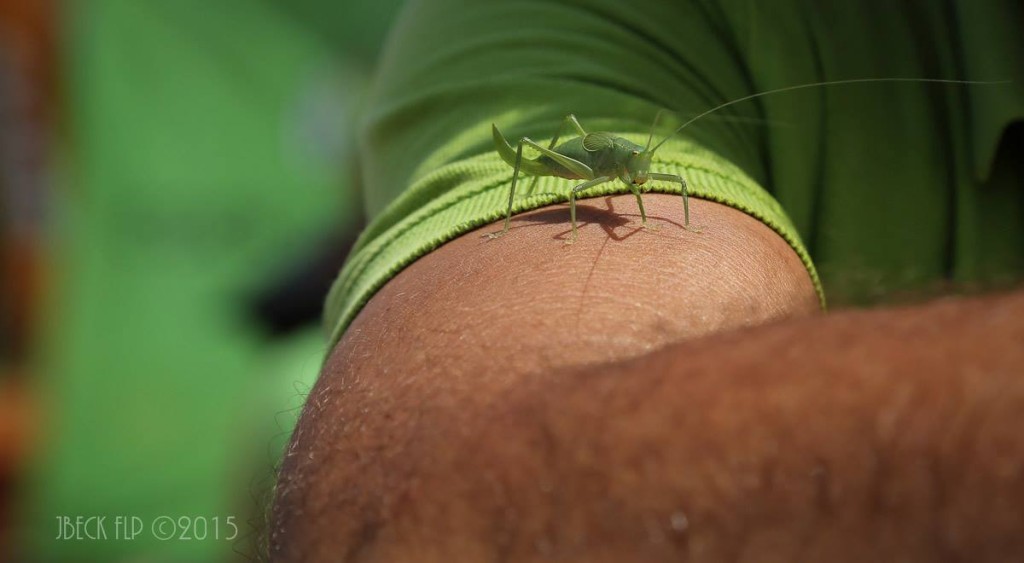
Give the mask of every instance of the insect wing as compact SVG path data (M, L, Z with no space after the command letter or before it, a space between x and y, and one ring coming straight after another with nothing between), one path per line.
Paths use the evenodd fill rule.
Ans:
M584 135L582 142L584 149L589 152L595 152L608 149L614 146L614 137L608 133L600 132L595 132Z

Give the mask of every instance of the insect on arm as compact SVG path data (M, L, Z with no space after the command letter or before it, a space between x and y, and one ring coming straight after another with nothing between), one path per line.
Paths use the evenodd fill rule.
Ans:
M526 137L521 138L515 151L496 127L492 125L493 138L499 155L513 167L513 176L504 225L501 231L483 236L493 239L501 236L509 230L514 194L520 171L537 177L552 176L586 181L574 187L570 193L570 212L572 231L568 244L577 239L576 198L580 192L617 178L621 179L637 197L643 225L648 226L639 187L647 181L650 159L654 152L608 132L587 133L571 113L566 119L547 149ZM567 123L581 135L557 146L557 142ZM537 149L541 154L537 159L523 159L522 148L524 144ZM653 127L647 144L648 148L653 138Z
M580 192L616 178L625 183L636 197L641 214L642 226L648 227L640 189L649 179L680 183L684 207L684 228L697 233L701 229L690 227L688 201L688 188L686 180L678 175L650 171L651 160L658 149L674 136L693 123L728 106L763 96L807 88L877 82L906 82L952 84L1004 84L1008 82L975 81L917 78L866 78L809 83L764 91L734 99L711 108L690 119L651 148L655 127L661 112L655 117L646 146L641 147L622 137L606 132L586 132L573 114L567 115L547 149L526 137L521 138L515 151L496 127L492 125L494 142L500 156L514 169L505 221L502 231L483 235L491 239L503 236L509 229L515 189L520 171L535 177L528 189L531 193L538 177L547 176L586 180L570 191L570 213L572 233L567 245L577 239L576 198ZM580 136L560 144L557 143L567 124L571 125ZM537 159L523 159L522 150L524 143L542 152Z

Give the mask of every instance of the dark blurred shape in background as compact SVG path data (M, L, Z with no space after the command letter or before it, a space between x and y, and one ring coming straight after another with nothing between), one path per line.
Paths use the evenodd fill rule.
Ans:
M48 149L53 122L56 65L53 6L50 2L38 0L8 0L0 3L0 559L13 553L14 505L15 493L36 437L34 402L28 388L32 381L30 350L40 314L40 303L44 285L43 257L46 235L45 212L51 187Z
M356 117L380 44L401 1L353 3L321 0L240 0L155 2L3 0L0 4L0 280L0 561L223 561L259 551L261 517L281 450L326 349L318 324L320 302L361 224L354 154ZM207 540L159 541L149 533L132 540L57 540L59 517L106 516L110 534L115 517L202 517L222 523L218 539L210 528ZM237 537L228 539L223 527L229 516L238 526Z

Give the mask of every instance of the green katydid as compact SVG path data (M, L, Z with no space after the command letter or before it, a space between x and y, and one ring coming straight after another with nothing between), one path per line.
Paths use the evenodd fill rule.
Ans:
M496 126L492 124L493 139L498 153L505 162L514 168L504 225L501 231L484 235L493 239L505 234L509 229L516 185L520 172L536 177L547 176L584 180L570 191L571 238L565 242L569 244L577 239L576 198L579 193L604 183L618 179L627 185L636 198L641 215L642 226L647 228L647 218L641 195L643 185L650 180L675 182L680 185L684 209L684 228L697 233L701 230L690 226L687 182L682 176L649 171L653 156L665 142L699 119L731 105L767 95L808 88L871 82L919 82L953 84L1003 84L1009 81L995 82L913 78L867 78L809 83L769 90L734 99L711 108L687 121L651 148L657 117L644 147L609 132L587 132L574 115L567 115L556 135L546 148L525 136L520 139L514 150ZM580 135L559 145L556 144L567 126L571 127ZM531 146L542 154L536 159L523 159L523 145Z

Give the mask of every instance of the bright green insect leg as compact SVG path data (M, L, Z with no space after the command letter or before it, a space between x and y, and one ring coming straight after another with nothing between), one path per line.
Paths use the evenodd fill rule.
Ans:
M580 136L586 136L586 132L573 114L568 114L563 120L556 134L549 143L547 148L550 150L554 148L562 135L565 132L566 126L572 126ZM526 195L532 195L540 176L534 176L530 184L527 189Z
M546 148L540 145L527 137L523 137L520 142L528 145L537 150L543 155L548 157L567 169L581 179L592 179L595 177L592 169L584 163L567 156Z
M510 188L507 211L503 229L499 232L486 234L484 236L490 239L495 239L505 234L509 229L515 190L522 162L523 145L529 145L579 176L580 178L593 179L593 170L585 164L569 157L555 152L540 145L527 137L522 137L518 143L512 183Z
M630 183L630 188L632 192L635 196L637 200L639 209L641 214L642 223L642 227L646 229L652 227L649 227L640 189L634 185Z
M523 146L523 142L518 143L512 182L509 193L507 210L503 228L500 232L494 233L489 233L484 236L490 239L495 239L505 234L510 229L510 221L516 185L519 175L522 158Z
M678 175L651 172L648 175L650 179L657 180L675 182L680 183L684 207L684 229L694 232L702 232L700 227L690 227L688 200L688 187L685 179Z
M570 240L566 241L566 244L570 244L576 240L577 236L576 209L576 194L579 192L613 179L608 176L601 176L582 183L573 188L570 194L570 207L571 225L572 231Z

